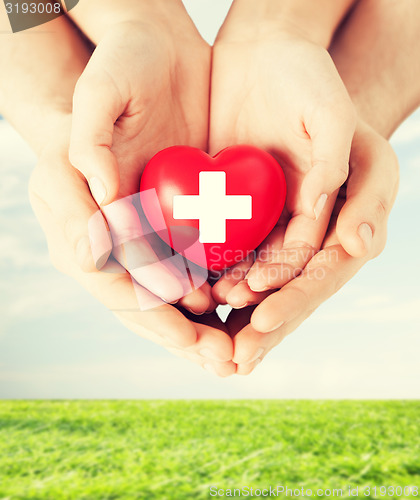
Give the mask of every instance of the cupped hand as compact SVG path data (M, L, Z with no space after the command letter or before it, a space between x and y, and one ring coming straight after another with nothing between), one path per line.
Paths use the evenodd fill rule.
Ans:
M91 192L108 221L113 238L123 242L119 249L114 248L114 255L141 285L167 302L174 302L180 298L180 304L197 313L213 310L215 306L206 278L200 280L202 287L194 289L187 275L160 261L156 248L145 240L143 223L132 203L131 195L138 193L142 171L152 156L166 147L183 144L206 149L208 133L208 102L209 98L210 48L199 35L190 19L183 21L185 29L181 31L172 20L159 19L140 22L120 23L110 29L100 41L75 89L73 119L69 159L88 181ZM143 263L136 268L130 268L128 254L137 256ZM98 268L107 258L94 262Z
M261 293L256 302L262 301L258 306L232 312L228 320L228 325L234 338L234 362L238 364L237 374L247 374L264 358L267 353L293 331L321 304L347 283L367 261L379 255L385 246L387 229L387 220L398 190L399 171L397 158L388 142L366 124L360 124L355 135L350 161L350 172L348 180L336 202L326 237L319 252L311 258L300 275L275 292L266 297ZM366 239L367 253L359 257L354 257L348 254L340 243L356 232L362 223L367 225L370 236Z
M234 374L237 366L231 361L233 352L232 341L223 324L211 313L190 320L177 308L166 303L143 312L142 301L148 300L150 293L136 282L124 268L111 258L101 271L86 272L81 269L78 261L91 258L86 234L89 221L97 212L98 208L92 197L85 178L68 162L68 141L70 126L70 117L65 117L57 123L57 135L51 139L43 152L31 178L29 191L32 207L45 233L52 262L57 269L77 280L85 288L115 314L123 324L136 333L222 376ZM104 224L97 226L96 237L106 242L107 228Z
M329 55L326 50L300 36L282 31L267 32L249 29L247 33L229 36L229 26L224 28L214 47L212 82L210 135L210 151L216 152L226 146L241 143L252 144L268 151L279 161L285 173L288 190L285 208L278 224L257 253L257 260L254 266L251 258L235 267L214 288L214 295L217 301L240 308L258 301L257 292L281 287L298 275L308 261L321 247L339 188L347 178L349 157L356 121L353 105ZM268 267L277 271L268 275L260 270ZM235 282L239 283L234 291L230 285Z

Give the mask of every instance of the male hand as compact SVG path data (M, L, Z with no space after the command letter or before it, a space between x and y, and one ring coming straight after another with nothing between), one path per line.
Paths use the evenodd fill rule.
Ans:
M262 302L256 307L249 307L240 311L233 311L228 320L228 325L234 338L234 354L233 361L238 364L237 374L249 374L267 353L300 325L312 312L350 280L367 261L379 255L385 246L387 229L387 220L398 190L399 171L396 156L388 142L367 125L360 123L355 136L350 161L350 173L346 186L337 200L329 226L328 232L321 249L308 263L301 274L283 287L266 298L261 293L254 302ZM351 257L339 242L355 232L362 222L367 224L371 231L372 237L365 255L358 257Z

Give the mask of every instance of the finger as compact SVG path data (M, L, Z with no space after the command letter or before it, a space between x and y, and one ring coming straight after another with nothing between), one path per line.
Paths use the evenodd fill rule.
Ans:
M211 289L209 284L207 283L208 273L207 269L202 268L189 261L182 255L175 252L168 244L163 241L169 238L168 231L162 215L161 225L154 230L144 214L140 200L140 196L146 196L144 192L139 195L133 195L117 201L111 205L103 208L105 212L109 213L109 206L118 207L120 203L125 203L131 201L136 210L137 214L135 217L139 216L142 232L128 228L125 230L121 226L121 222L115 230L121 233L124 239L130 239L132 234L144 234L144 239L146 239L150 249L155 253L156 257L153 261L159 261L178 281L182 288L182 294L179 298L179 303L190 311L196 314L213 311L216 305L211 296ZM142 253L138 251L134 253L134 259L141 260ZM118 213L113 215L115 220L122 219L122 214ZM134 268L141 266L141 262L131 267ZM129 219L129 217L124 217L124 225ZM137 224L132 224L135 229Z
M357 272L366 260L353 258L339 245L333 245L317 253L310 261L301 275L286 285L279 291L271 295L256 308L251 318L251 323L254 329L260 332L269 332L280 328L301 315L306 311L313 311L324 301L332 295Z
M193 323L197 332L197 340L193 345L183 348L175 347L167 343L160 343L170 351L176 355L189 360L201 366L205 369L219 376L224 377L231 375L236 372L236 365L232 362L233 348L231 338L226 334L226 329L216 314L209 315L204 319L205 323ZM136 325L130 325L130 327L135 329Z
M233 360L237 365L236 373L239 375L248 375L258 366L275 343L281 342L279 338L274 338L273 332L269 333L262 333L255 330L249 322L252 313L255 308L249 307L240 311L234 311L229 315L227 323L234 341L234 353Z
M217 305L212 296L211 287L207 282L199 288L195 290L191 293L185 296L179 300L178 304L185 308L194 314L199 315L206 313L211 313L216 309Z
M196 315L200 315L210 311L214 310L213 302L209 296L209 292L204 289L199 289L195 290L181 298L178 303L180 305L186 309L190 312Z
M226 320L225 324L231 337L234 338L245 326L249 324L252 313L256 306L250 306L243 309L237 310L233 309L229 314Z
M346 251L354 257L375 256L381 252L384 246L386 237L386 223L397 193L399 180L398 163L396 156L388 142L373 132L365 130L356 134L351 157L352 171L348 181L346 202L339 214L337 222L337 234L340 242ZM376 238L377 244L374 249L374 236L382 233L381 242Z
M225 272L212 288L212 294L215 301L220 304L227 304L227 297L230 291L239 283L244 280L254 260L254 253L252 252L246 259L226 270Z
M280 342L280 337L277 332L272 332L266 333L257 331L250 323L250 319L255 308L248 308L242 311L234 311L229 321L229 328L240 327L233 339L234 345L234 350L233 361L238 364L238 374L249 374L262 360L270 349L276 344Z
M238 373L246 369L248 371L256 367L251 365L256 360L263 360L266 355L288 335L294 331L320 304L334 293L359 270L366 260L352 258L339 245L334 244L316 255L307 266L305 273L288 284L281 290L273 294L256 308L252 314L250 322L246 323L243 318L237 325L242 327L234 338L234 352L233 361L238 364ZM335 235L329 235L330 243L336 243ZM245 310L234 313L246 313Z
M209 313L214 311L218 305L214 299L212 295L212 287L208 280L209 280L210 276L208 270L201 267L191 262L186 259L184 259L188 266L191 282L193 289L199 289L207 298L208 302L208 306L205 312Z
M312 166L303 179L300 193L302 202L303 212L307 217L318 219L321 214L330 195L340 188L348 176L350 151L356 124L356 117L354 109L349 97L344 92L340 97L327 106L320 106L314 114L304 123L312 143Z
M76 85L73 101L73 115L69 157L71 162L86 178L93 196L98 205L106 205L114 200L119 190L119 170L117 161L111 149L113 142L114 124L124 111L125 105L117 86L106 72L94 70L95 62L95 53Z
M272 291L260 292L254 292L249 286L247 280L242 280L233 287L229 292L226 298L227 303L234 309L242 309L250 305L259 303L267 297Z
M184 285L165 265L163 259L158 257L146 238L138 212L132 201L132 197L126 197L101 208L107 219L110 230L114 247L113 254L118 261L126 268L134 279L142 286L166 302L172 303L184 296ZM188 276L184 280L189 283ZM172 253L167 256L172 258Z
M253 306L239 311L232 311L228 318L227 323L232 336L233 334L234 350L233 359L235 363L242 364L251 364L258 359L262 358L266 350L268 334L264 334L255 330L250 323L250 319L255 308Z
M214 311L216 304L211 293L211 287L207 281L208 275L208 271L195 265L182 256L177 256L176 260L170 259L166 260L165 264L172 273L183 283L184 289L184 296L179 300L179 304L191 312L199 315L204 313Z
M328 226L337 194L333 193L328 199L325 209L317 220L311 219L300 213L295 214L287 223L287 227L283 224L277 225L258 250L256 260L246 277L250 289L254 291L264 291L280 288L298 276L310 260L320 248Z
M258 332L250 325L250 319L255 308L253 306L238 310L232 310L227 319L226 324L229 328L229 332L233 340L234 347L233 362L238 364L236 372L239 375L247 375L251 373L264 357L267 351L271 340L270 337L271 334Z
M188 348L188 351L207 359L220 362L231 361L233 356L233 344L228 332L227 328L217 315L216 313L211 313L197 318L192 315L186 314L187 318L192 321L197 332L197 338L196 343Z
M39 164L32 175L29 187L29 195L33 206L40 203L45 203L58 226L61 228L78 264L83 271L91 272L102 268L108 259L112 249L112 241L108 227L95 202L92 198L85 182L80 175L69 169L62 168L59 162L53 161L51 165Z
M258 359L253 362L244 364L239 364L237 365L236 374L244 376L248 375L261 363L262 359Z
M239 331L234 340L234 355L233 359L237 366L237 374L246 375L250 373L260 364L270 351L284 340L286 336L293 332L312 312L306 311L304 314L275 330L267 333L256 331L251 324L247 324L243 329Z
M197 333L192 323L174 307L164 304L144 312L138 298L142 293L137 294L135 289L141 290L140 286L132 279L128 273L102 272L87 273L82 271L75 261L73 253L66 240L63 232L45 203L41 203L38 198L33 198L33 205L35 213L47 237L50 252L54 257L55 262L59 262L56 266L63 272L76 280L87 290L109 309L114 312L121 321L128 321L132 326L136 325L135 333L147 338L153 337L154 341L159 337L176 346L184 347L194 344L197 338ZM113 264L111 263L106 265L104 269Z

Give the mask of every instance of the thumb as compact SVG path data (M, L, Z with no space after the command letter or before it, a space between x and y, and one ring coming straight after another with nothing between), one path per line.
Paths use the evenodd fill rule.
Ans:
M347 190L347 200L340 212L337 221L337 235L341 244L347 252L354 257L374 257L382 251L385 244L387 220L398 189L399 174L398 161L395 154L387 141L372 133L364 134L361 138L355 137L351 161L354 166L348 181Z
M340 110L331 107L319 109L307 129L312 142L312 163L311 168L304 177L301 189L302 206L304 215L313 219L318 219L330 195L340 188L347 178L349 170L349 159L352 141L355 129L355 117L352 104L341 104Z
M74 254L76 262L83 271L90 272L101 269L107 261L112 251L112 239L106 222L90 194L85 181L80 178L70 166L53 157L47 160L41 160L35 169L30 179L29 192L31 203L36 213L37 207L44 206L64 237L67 248ZM56 232L47 231L50 253L57 268L66 273L69 263L61 250L56 248L56 241L60 238ZM44 217L40 217L41 224Z
M73 101L73 114L71 138L69 152L69 158L74 167L80 171L87 180L93 197L99 205L107 205L115 199L119 190L119 169L117 160L111 149L113 141L114 125L116 121L123 112L123 107L121 97L115 85L107 76L102 74L93 76L83 74L76 85Z

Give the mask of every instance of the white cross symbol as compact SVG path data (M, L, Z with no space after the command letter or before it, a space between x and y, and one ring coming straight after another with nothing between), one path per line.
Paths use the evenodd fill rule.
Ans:
M203 171L199 173L199 195L175 195L173 198L173 219L199 219L199 243L225 243L226 239L226 220L231 219L252 219L252 195L226 195L226 172Z

